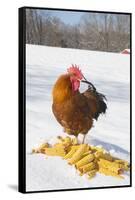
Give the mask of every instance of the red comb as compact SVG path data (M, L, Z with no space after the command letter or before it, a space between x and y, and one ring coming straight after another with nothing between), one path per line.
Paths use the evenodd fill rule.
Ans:
M81 71L77 65L75 64L74 66L73 63L71 68L70 66L67 70L67 72L72 74L72 73L76 75L80 80L83 78L83 75Z

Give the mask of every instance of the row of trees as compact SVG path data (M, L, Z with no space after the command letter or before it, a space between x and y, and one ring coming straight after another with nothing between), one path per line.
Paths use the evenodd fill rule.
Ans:
M94 13L90 13L84 14L81 18L79 23L74 25L70 25L63 22L57 17L52 16L49 12L45 11L42 15L39 10L28 9L26 13L26 42L30 44L44 45L51 46L55 46L67 48L73 48L93 50L103 51L118 52L126 48L130 48L130 19L129 15L112 14Z

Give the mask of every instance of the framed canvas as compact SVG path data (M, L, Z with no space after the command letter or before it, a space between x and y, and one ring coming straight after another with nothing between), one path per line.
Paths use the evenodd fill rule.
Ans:
M52 8L24 7L19 9L19 191L23 193L38 192L59 191L125 187L130 187L132 184L132 132L131 126L132 120L131 110L132 106L131 80L132 62L132 48L131 44L132 38L132 14L128 13L81 10L72 10Z

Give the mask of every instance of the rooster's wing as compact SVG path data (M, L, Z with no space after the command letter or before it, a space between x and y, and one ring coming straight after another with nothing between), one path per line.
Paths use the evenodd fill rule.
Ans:
M92 126L93 122L91 112L89 104L88 106L87 98L84 94L78 93L71 98L66 101L65 101L60 104L56 104L54 103L52 107L53 112L57 120L64 128L66 132L70 134L77 135L80 133L86 134L88 131Z

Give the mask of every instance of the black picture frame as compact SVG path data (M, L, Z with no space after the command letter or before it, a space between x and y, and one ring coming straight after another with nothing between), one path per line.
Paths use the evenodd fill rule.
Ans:
M18 90L19 98L19 109L18 107L19 113L19 119L18 124L19 122L19 128L18 132L19 132L18 142L19 158L18 156L19 163L18 170L19 168L18 181L18 191L22 193L27 193L48 192L67 191L80 190L101 189L114 188L118 188L131 187L132 185L132 13L119 12L105 11L82 10L66 9L55 8L31 7L22 7L20 8L19 9L19 71L19 75L18 73L19 79L19 85ZM116 14L120 14L129 15L130 17L130 161L131 165L130 170L130 184L128 185L112 186L85 188L79 188L67 189L55 190L31 191L26 191L26 9L35 9L48 10L67 11L84 12L103 13Z

